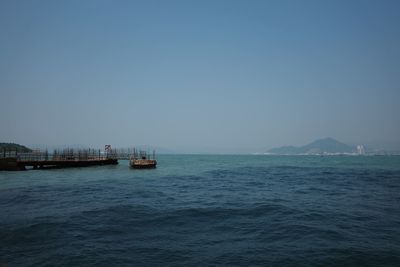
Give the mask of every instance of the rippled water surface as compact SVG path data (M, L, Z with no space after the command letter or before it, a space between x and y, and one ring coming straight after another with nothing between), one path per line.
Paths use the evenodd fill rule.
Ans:
M248 156L163 155L158 157L159 167L154 170L130 170L127 161L120 161L120 165L54 170L35 170L23 172L0 172L0 265L9 266L182 266L194 265L325 266L400 266L400 157L382 157Z

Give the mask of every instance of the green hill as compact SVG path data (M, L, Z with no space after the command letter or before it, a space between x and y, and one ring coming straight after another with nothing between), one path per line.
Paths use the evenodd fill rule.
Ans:
M31 149L19 144L11 143L0 143L0 151L5 151L3 150L10 151L19 151L17 152L23 153L32 152L32 150Z

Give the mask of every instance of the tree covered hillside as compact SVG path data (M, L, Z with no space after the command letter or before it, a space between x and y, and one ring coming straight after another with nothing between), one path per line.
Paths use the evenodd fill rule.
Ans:
M11 143L0 143L0 151L6 150L7 151L16 151L24 153L33 151L31 149L19 144Z

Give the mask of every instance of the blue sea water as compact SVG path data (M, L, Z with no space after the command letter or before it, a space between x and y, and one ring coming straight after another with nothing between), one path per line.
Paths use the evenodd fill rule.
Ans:
M120 165L51 170L35 170L23 172L0 172L0 266L210 266L400 266L400 156L353 157L349 156L279 156L159 155L158 168L153 170L135 170L128 168L128 161L120 161Z

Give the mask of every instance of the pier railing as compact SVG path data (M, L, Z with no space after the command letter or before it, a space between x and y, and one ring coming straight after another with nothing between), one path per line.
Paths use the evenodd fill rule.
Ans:
M64 149L57 149L52 151L44 150L34 150L31 152L22 152L17 150L5 149L0 149L0 158L14 158L18 161L80 161L109 159L128 160L132 158L140 158L145 157L148 159L155 159L155 153L153 150L152 153L140 150L134 149L112 149L108 150L92 149L73 149L68 148Z
M0 158L15 158L19 161L82 161L114 159L118 159L118 155L116 151L111 150L107 151L103 151L95 149L64 149L60 150L53 150L51 153L47 150L35 150L31 152L20 152L16 150L0 150Z

